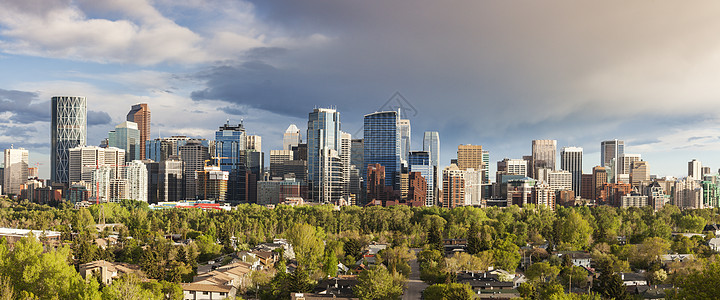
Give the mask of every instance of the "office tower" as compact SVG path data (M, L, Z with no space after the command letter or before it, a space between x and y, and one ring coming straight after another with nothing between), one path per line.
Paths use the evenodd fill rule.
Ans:
M85 182L86 184L92 181L92 172L102 166L106 166L112 169L112 179L117 178L121 178L123 173L123 168L125 165L125 150L113 147L103 148L92 146L81 146L69 149L69 183Z
M412 173L417 172L421 174L425 179L427 186L426 192L427 194L425 198L426 201L424 205L429 207L435 205L435 200L434 193L435 189L434 172L434 168L431 164L430 154L426 151L410 151L408 159L409 171Z
M596 200L599 198L602 190L603 185L608 182L608 177L607 170L605 167L597 166L593 168L593 171L592 176L593 174L594 195L593 199Z
M145 152L146 158L154 161L159 162L164 160L171 156L179 156L179 148L185 145L190 138L186 136L172 136L165 138L160 138L149 140L145 142ZM205 146L209 146L208 141L203 139Z
M296 198L306 198L307 188L306 183L295 180L295 178L286 178L281 180L266 180L258 182L258 199L257 204L262 205L266 205L271 204L276 205L285 202L289 199Z
M158 203L159 196L160 176L160 163L147 159L141 161L145 165L147 173L147 201L151 204Z
M93 178L93 171L101 167L109 167L112 171L112 175L109 179L122 178L126 154L125 150L113 147L103 148L92 146L80 146L69 149L69 184L81 182L87 184L91 182ZM110 181L102 181L108 184Z
M479 206L483 205L482 198L482 190L483 174L482 170L476 170L472 168L469 168L463 171L464 175L465 189L465 197L464 201L466 206L471 205Z
M180 160L178 156L172 156L159 163L159 174L160 179L158 191L159 197L158 195L159 201L179 201L184 199L183 192L183 168L184 164L182 160Z
M556 191L568 190L572 190L573 186L573 175L570 171L560 170L558 171L552 171L548 173L548 180L547 182L550 188Z
M222 169L217 166L205 166L203 170L196 172L197 184L197 193L199 199L208 200L213 200L218 202L222 202L226 201L226 197L228 186L229 176L229 172L220 170Z
M703 166L705 167L702 167L701 171L701 175L705 175L713 173L712 172L710 167Z
M600 166L605 167L609 167L613 159L620 157L624 152L624 141L615 139L613 140L601 141L601 152L600 150L601 157Z
M572 189L575 193L576 196L581 196L581 184L582 169L583 149L579 147L563 147L561 151L561 169L570 172L572 175Z
M309 196L315 202L329 203L338 200L341 196L342 171L340 163L340 169L336 170L334 161L340 161L339 152L341 147L340 114L335 109L317 108L309 113L307 131L307 162L308 174L307 178L308 182Z
M284 168L285 164L289 161L293 161L293 152L290 150L270 150L270 177L282 177L286 174Z
M96 169L92 170L91 175L91 202L101 203L110 202L113 193L111 193L111 181L118 178L118 174L113 166L101 166ZM118 189L119 185L116 185L115 196L119 193Z
M696 180L701 180L702 178L702 166L701 162L695 159L691 160L693 161L688 162L688 177L691 177Z
M350 186L351 154L352 138L351 134L341 131L341 149L339 154L342 164L342 194L344 199L350 199Z
M475 170L482 170L483 160L483 151L481 145L459 145L457 152L457 165L459 169L464 170L471 168Z
M539 179L538 177L537 170L541 168L546 168L551 170L555 170L556 166L556 148L557 140L532 140L532 151L533 173L536 176L533 178Z
M237 203L250 201L248 181L250 176L248 176L248 145L255 147L260 146L256 143L260 140L254 137L252 142L249 141L243 124L231 125L228 120L224 125L220 127L215 133L215 146L214 159L216 159L221 171L228 172L229 176L227 184L227 195L223 195L228 201ZM203 171L203 169L198 169L194 171Z
M536 184L535 180L531 178L526 177L524 178L511 179L507 181L506 196L507 206L516 205L522 207L528 204L531 204L533 200L533 190Z
M261 147L262 144L261 139L262 141L261 136L255 135L247 135L247 145L246 149L248 150L252 150L258 152L262 152L262 148Z
M400 148L401 146L400 154L400 158L402 162L407 162L409 152L411 148L411 129L410 120L406 119L398 119L398 129L400 133Z
M674 200L674 205L682 209L700 209L704 208L702 196L703 196L702 186L694 177L690 176L684 179L677 182L675 187Z
M69 174L68 167L69 154L68 150L75 147L86 145L87 131L87 106L85 97L63 96L52 97L51 122L51 181L54 183L61 183L68 184L68 178Z
M637 161L641 161L641 155L639 154L634 154L622 153L616 160L617 164L617 174L630 174L632 164Z
M452 208L465 205L465 172L456 165L452 164L449 166L444 168L442 172L443 184L443 201L442 206L445 208Z
M553 187L546 184L537 184L532 187L532 203L538 207L543 206L555 211L556 201L556 191ZM566 173L569 174L569 172Z
M263 180L264 170L264 153L253 149L248 149L246 152L247 170L246 189L247 193L246 202L251 203L256 203L257 199L257 182Z
M484 150L482 151L483 157L483 166L482 168L483 184L490 184L489 177L490 168L489 170L490 155L488 150Z
M385 167L379 164L369 164L366 172L367 176L366 183L366 198L369 204L387 206L388 201L394 200L395 194L391 186L387 186L385 183L386 178Z
M528 176L528 161L521 159L513 159L505 158L501 161L497 161L497 172L506 172L506 174ZM500 182L499 178L497 181Z
M351 165L355 166L356 170L361 170L364 166L364 139L351 139Z
M15 149L11 147L10 149L4 149L4 161L3 190L6 195L11 194L19 195L28 179L28 172L29 154L28 150L21 148Z
M581 179L581 193L580 197L584 199L594 199L595 195L595 185L593 181L593 174L582 174Z
M109 147L114 147L125 150L125 162L130 162L134 160L141 160L140 132L138 129L138 124L132 122L126 121L116 126L114 131L110 131L108 137L109 143Z
M151 132L151 113L146 103L140 103L132 106L129 112L126 117L126 120L137 124L137 128L139 131L139 158L135 158L140 160L148 158L145 152L145 147L146 141L150 140Z
M207 146L203 145L202 141L198 140L189 140L185 145L180 147L180 157L184 164L183 176L184 182L184 193L185 199L194 199L198 196L197 189L197 185L196 172L204 170L206 160L210 160L210 157ZM241 143L244 147L245 143Z
M148 175L147 168L143 162L139 160L134 160L129 162L125 169L125 178L127 181L127 198L130 199L139 201L148 202Z
M282 150L292 150L292 147L296 147L301 141L301 135L299 130L295 124L291 124L287 129L284 134L283 137L283 146Z
M650 175L648 163L645 161L634 161L631 166L630 173L630 177L631 183L633 187L640 187L642 183L646 183L650 182Z
M440 152L440 148L439 133L436 131L427 131L424 133L423 144L423 151L428 152L430 156L431 165L437 167L439 166Z
M657 181L653 181L646 189L646 194L648 197L648 204L652 206L655 211L662 209L665 203L665 193L663 188Z
M0 183L2 183L2 185L0 185L0 195L4 195L4 192L3 187L5 186L4 179L4 164L3 167L0 168Z
M366 165L375 164L379 164L385 167L385 185L399 188L399 184L398 180L401 171L400 158L400 132L398 129L398 112L394 111L386 111L368 114L364 116L364 162Z

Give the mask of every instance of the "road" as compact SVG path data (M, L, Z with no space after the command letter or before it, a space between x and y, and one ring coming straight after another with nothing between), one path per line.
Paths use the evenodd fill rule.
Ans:
M406 289L403 295L402 300L410 300L421 299L422 291L429 286L420 279L420 274L419 265L417 259L412 259L409 263L411 267L411 273L409 277L406 285ZM420 249L413 249L417 255Z

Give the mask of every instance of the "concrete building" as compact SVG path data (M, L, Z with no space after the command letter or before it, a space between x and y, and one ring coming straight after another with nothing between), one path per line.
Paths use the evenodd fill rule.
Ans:
M522 207L528 204L533 203L533 190L536 183L535 179L526 177L521 179L511 179L507 181L507 195L506 193L507 206L516 205Z
M200 171L204 171L205 163L210 157L208 147L204 145L201 140L189 140L184 146L180 147L180 157L184 164L183 178L184 180L184 193L185 199L194 199L198 196L197 189L197 183L196 172Z
M693 177L689 176L681 180L676 183L673 201L673 204L682 209L700 209L704 208L703 198L703 192L701 184Z
M693 161L688 162L688 176L693 178L696 180L701 180L702 178L702 163L699 161L695 159L691 160Z
M19 195L28 178L29 153L27 149L21 148L16 149L11 147L10 149L4 149L4 172L2 184L3 186L3 190L6 195L11 194Z
M617 173L620 174L628 174L628 176L631 172L633 162L641 161L642 159L640 154L633 154L623 153L618 157L616 161L617 163Z
M217 166L206 166L203 171L197 171L195 175L197 180L197 198L204 200L212 200L218 202L222 202L226 201L226 197L228 186L229 172L220 170L222 169Z
M146 165L142 161L138 160L133 160L135 161L130 162L125 169L128 190L127 199L130 199L139 201L148 202L148 188L149 178Z
M549 186L553 191L572 190L573 186L573 175L570 171L561 170L559 171L553 171L548 173L548 182L547 182Z
M666 196L661 185L657 181L653 181L646 189L646 193L645 193L648 197L648 205L651 205L655 211L661 210L665 203Z
M51 182L58 183L69 184L69 149L79 146L85 146L87 135L87 106L85 97L67 96L56 96L51 99L52 104L51 111Z
M569 171L572 175L572 189L575 193L576 196L580 196L582 187L582 179L581 181L583 162L583 148L579 147L563 147L561 150L561 170Z
M288 200L288 198L307 198L307 184L304 182L298 181L294 178L287 178L280 180L258 181L258 205L269 205L271 204L276 205L284 202Z
M528 161L521 159L513 159L505 158L501 161L497 161L497 172L505 172L505 174L516 175L528 176Z
M146 158L154 161L159 162L163 161L171 156L180 156L179 151L180 147L184 146L191 139L186 136L172 136L165 138L159 138L152 140L147 140L145 143L145 152ZM208 142L204 140L204 146L208 146Z
M147 159L145 146L151 135L151 113L146 103L140 103L132 106L126 117L126 120L137 124L137 128L139 132L139 158L134 158L139 160Z
M409 153L411 148L411 127L410 120L406 119L398 119L398 130L400 134L400 158L402 162L407 162Z
M330 203L342 197L342 165L340 161L341 141L341 131L340 114L335 109L317 108L308 114L307 139L307 158L309 198L316 202L326 203Z
M448 208L452 208L466 205L466 193L465 172L456 165L452 163L451 165L443 169L442 175L443 181L443 207Z
M591 199L591 200L595 198L595 191L596 189L595 184L593 181L593 174L582 174L581 177L581 192L580 197L584 199Z
M301 142L301 136L300 131L295 124L290 124L283 136L283 146L282 150L292 150L292 147L297 147Z
M648 184L650 181L650 175L648 163L645 161L634 161L630 168L630 180L633 187L639 187L644 184Z
M471 168L475 170L481 171L483 168L483 150L481 145L469 145L459 145L457 152L457 165L459 169L464 170Z
M289 161L293 161L294 157L293 151L289 150L270 150L270 177L282 177L286 174L284 166Z
M69 149L69 181L71 184L79 182L91 182L93 177L92 172L101 167L106 166L113 169L113 178L121 178L124 172L126 151L115 147L102 148L94 146L81 146Z
M179 201L185 199L183 185L184 180L183 179L184 162L177 156L172 156L167 159L159 163L159 177L158 198L160 202L166 202Z
M629 207L636 207L640 208L648 205L648 196L640 195L634 195L631 194L627 195L621 196L621 203L620 207L626 208Z
M593 168L593 174L592 172L593 180L592 180L594 187L594 195L592 199L597 200L599 199L602 189L603 185L608 182L608 176L606 168L601 166L597 166Z
M557 140L532 140L532 154L533 178L539 179L537 174L537 170L541 168L547 168L551 170L556 170L556 158Z
M600 152L601 156L600 167L609 167L613 159L620 157L624 152L624 141L615 139L613 140L601 141L601 147Z
M543 206L555 211L556 203L556 189L547 184L538 184L532 187L532 203L538 207Z

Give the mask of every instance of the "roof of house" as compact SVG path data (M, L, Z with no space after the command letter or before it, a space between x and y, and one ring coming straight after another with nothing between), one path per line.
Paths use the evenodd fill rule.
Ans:
M184 291L190 291L213 292L219 292L217 293L223 292L228 293L232 290L233 286L221 285L208 284L196 283L182 283L181 285Z

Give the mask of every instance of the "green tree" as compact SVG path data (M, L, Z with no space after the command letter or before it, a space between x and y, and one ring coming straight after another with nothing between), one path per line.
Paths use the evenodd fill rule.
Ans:
M706 265L700 270L693 270L688 275L678 278L676 284L679 288L679 289L670 293L669 299L716 299L720 293L720 264L716 261Z
M438 284L432 285L426 288L423 292L423 299L432 300L468 300L474 298L474 294L471 287L467 284L453 283L447 284Z
M358 277L358 283L353 290L358 297L363 300L399 299L403 294L403 289L406 279L401 275L397 273L390 273L384 265L379 265L374 268L363 271Z
M443 240L442 230L437 223L433 222L431 226L428 231L427 236L428 236L427 245L432 249L440 251L444 251Z
M519 251L519 247L510 241L513 235L510 235L511 237L504 239L499 239L495 241L495 245L492 251L495 262L495 267L503 269L510 272L514 272L518 265L521 259Z
M531 265L525 273L525 274L529 280L546 282L547 281L551 281L555 279L560 272L560 268L553 266L546 262L538 262Z
M623 300L629 298L620 276L613 271L612 266L608 262L604 261L598 265L598 269L601 271L599 277L593 281L592 291L597 293L604 298L610 299Z
M387 266L388 270L392 273L398 272L402 274L406 277L410 275L410 268L409 261L415 258L415 252L407 247L403 245L392 248L389 248L379 252L377 257Z
M590 236L593 232L592 228L586 220L574 209L568 209L565 216L559 217L555 222L555 236L554 234L555 242L560 248L564 248L568 250L578 250L588 246L590 240Z
M319 265L319 263L324 253L324 234L322 230L319 230L314 226L305 223L301 224L295 224L287 233L288 238L292 244L299 265L303 266L309 270L311 270Z
M467 252L473 255L483 251L481 243L481 240L479 236L479 230L477 222L472 222L468 231L467 236Z

